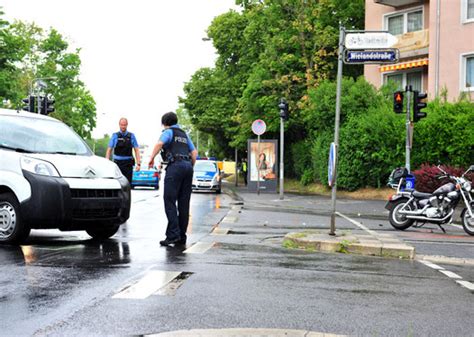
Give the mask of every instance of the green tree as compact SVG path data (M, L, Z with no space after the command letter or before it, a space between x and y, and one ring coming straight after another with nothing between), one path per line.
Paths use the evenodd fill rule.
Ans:
M52 95L55 100L55 111L51 116L62 120L83 137L90 138L92 130L96 125L96 108L94 99L83 83L79 78L81 61L79 55L80 49L70 50L68 43L56 29L45 30L33 24L17 21L12 24L3 21L0 16L0 95L1 103L5 98L11 102L11 107L19 108L23 105L21 100L27 96L35 82L39 78L47 78L46 82L48 86L44 94Z
M311 131L304 122L302 114L308 102L308 92L324 81L335 77L337 58L336 54L339 22L343 22L348 28L362 28L364 21L364 0L268 0L264 1L248 0L240 0L236 3L243 7L241 12L230 11L214 19L208 30L208 34L217 50L219 56L214 69L202 69L197 71L185 87L185 96L182 101L192 117L192 122L201 130L206 129L225 151L230 154L233 147L245 149L248 137L252 137L250 125L254 119L263 118L267 125L266 138L277 137L279 127L278 102L282 95L289 101L292 119L286 124L286 139L288 146L306 138ZM361 67L351 67L347 75L356 76L361 74Z

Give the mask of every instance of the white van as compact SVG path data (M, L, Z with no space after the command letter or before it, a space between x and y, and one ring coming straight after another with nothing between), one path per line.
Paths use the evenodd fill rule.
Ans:
M87 145L73 130L63 123L53 118L28 112L0 109L0 243L18 243L27 238L31 229L45 229L56 228L63 231L84 230L95 239L106 239L114 235L122 224L129 218L131 200L130 185L115 163L100 157L95 156Z

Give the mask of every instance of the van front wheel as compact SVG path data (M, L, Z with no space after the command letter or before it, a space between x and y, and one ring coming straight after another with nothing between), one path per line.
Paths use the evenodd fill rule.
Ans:
M95 240L105 240L111 237L116 234L120 226L121 225L110 225L112 226L99 227L95 227L87 229L86 232Z
M19 243L25 240L29 236L30 228L21 221L20 210L20 206L18 201L14 194L10 192L0 193L0 243Z

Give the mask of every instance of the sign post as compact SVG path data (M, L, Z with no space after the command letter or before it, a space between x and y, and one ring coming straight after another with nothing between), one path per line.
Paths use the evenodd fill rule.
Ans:
M260 192L260 169L261 165L260 158L260 135L264 134L266 130L266 125L264 121L259 119L256 119L252 124L252 132L258 136L257 155L257 193L259 196Z
M338 157L341 92L343 63L350 64L359 64L374 63L376 64L397 62L399 58L399 53L398 49L391 48L397 41L396 37L385 31L346 30L344 26L340 23L340 32L339 37L336 102L335 123L334 141L331 145L328 167L328 181L332 189L331 197L332 207L329 235L335 235L336 200L337 186L337 171Z

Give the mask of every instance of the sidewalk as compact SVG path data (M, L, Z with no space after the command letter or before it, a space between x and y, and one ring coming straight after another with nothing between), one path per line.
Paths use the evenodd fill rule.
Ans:
M415 259L415 249L392 235L388 234L381 234L369 229L357 220L359 218L388 220L388 212L384 207L387 201L372 200L337 199L336 208L338 216L344 218L356 226L356 230L349 233L338 233L334 236L329 236L327 231L308 231L288 233L284 238L283 246L287 248L298 248L313 251L354 254L406 259ZM325 196L286 194L281 201L278 194L262 193L258 194L248 192L247 188L227 184L226 189L233 197L235 207L250 210L264 210L268 211L330 216L332 207L331 198Z
M332 207L331 198L326 196L310 195L302 195L287 193L284 194L284 199L280 201L278 193L260 193L258 196L256 192L249 192L246 187L242 186L236 187L232 184L226 184L227 189L231 192L234 199L245 203L245 208L250 209L269 209L274 211L291 212L319 215L330 215ZM361 218L387 220L389 214L385 207L387 201L381 200L363 200L338 198L336 202L336 210L348 216L356 218Z

